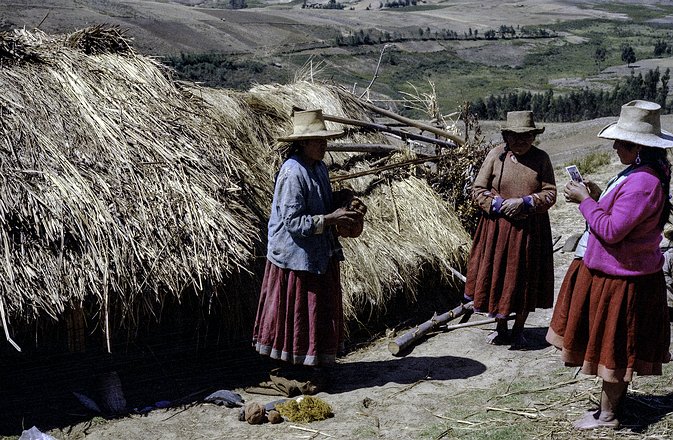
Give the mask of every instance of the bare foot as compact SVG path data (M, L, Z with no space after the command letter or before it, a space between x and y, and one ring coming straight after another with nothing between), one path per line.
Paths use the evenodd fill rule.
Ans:
M510 343L510 339L508 335L504 333L504 335L497 331L495 331L491 333L486 337L486 341L488 344L495 345L506 345Z
M608 428L617 429L619 426L619 422L614 415L610 414L606 418L606 413L602 413L599 411L588 411L584 416L573 423L573 427L577 429L584 430L602 428ZM610 420L603 420L608 418Z

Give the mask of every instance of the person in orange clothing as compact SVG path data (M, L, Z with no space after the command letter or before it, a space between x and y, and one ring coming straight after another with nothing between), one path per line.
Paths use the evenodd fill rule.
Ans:
M473 198L484 211L474 237L467 268L465 299L474 301L474 310L486 312L497 319L496 330L488 336L487 342L497 345L511 345L511 349L526 349L527 343L523 331L528 314L538 308L551 308L553 301L553 254L550 223L547 210L556 203L556 184L552 165L548 154L533 145L536 135L543 132L544 128L536 127L531 111L516 111L507 113L507 123L501 128L504 144L498 145L489 152L473 185ZM517 314L510 334L508 328L507 319L511 313Z
M619 428L619 410L633 375L662 375L662 363L669 362L670 326L668 317L666 287L662 268L664 257L659 247L663 228L670 218L671 206L669 199L671 166L665 149L673 147L673 135L660 129L660 106L653 102L634 100L622 106L619 120L607 126L597 135L601 138L614 140L613 147L625 169L609 181L603 191L589 181L585 186L570 180L563 191L568 202L577 203L589 227L580 243L587 243L569 267L560 290L546 340L561 350L561 359L569 366L580 366L584 374L595 375L603 379L599 408L588 412L573 425L580 430L604 427Z

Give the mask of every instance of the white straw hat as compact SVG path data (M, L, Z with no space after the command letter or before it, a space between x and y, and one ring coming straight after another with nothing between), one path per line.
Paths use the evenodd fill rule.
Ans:
M545 128L536 126L533 120L533 115L532 111L512 111L507 113L506 123L500 127L502 132L507 131L517 133L527 133L531 132L535 134L539 134L544 132Z
M634 100L622 105L620 115L618 121L607 126L599 132L598 137L608 139L617 140L621 140L645 146L663 148L673 148L673 134L661 129L660 124L660 113L661 107L658 103L640 100Z
M322 113L321 109L301 111L295 111L293 115L293 133L278 138L277 140L283 142L290 142L298 140L315 139L327 139L340 137L344 134L344 130L327 130Z

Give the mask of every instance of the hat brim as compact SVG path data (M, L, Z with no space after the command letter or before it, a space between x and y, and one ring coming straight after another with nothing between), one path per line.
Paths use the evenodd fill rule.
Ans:
M621 129L617 125L617 121L606 126L598 133L598 137L601 138L613 140L621 140L645 146L659 148L673 148L673 134L664 130L661 130L661 135L633 132Z
M321 130L321 131L299 134L293 134L277 138L277 141L282 142L289 142L301 140L318 139L330 139L342 137L346 132L342 130Z
M531 127L513 127L501 126L500 128L502 132L523 133L529 133L540 134L544 132L545 131L545 127L539 127L535 128Z

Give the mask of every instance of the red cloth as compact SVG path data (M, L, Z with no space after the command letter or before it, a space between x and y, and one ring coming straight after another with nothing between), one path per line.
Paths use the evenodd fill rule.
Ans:
M342 299L339 262L332 258L325 274L319 275L304 271L296 271L281 268L267 261L253 334L253 344L259 353L294 364L313 366L335 363L337 351L343 342L344 329Z
M505 317L511 313L531 312L538 308L552 308L554 291L553 254L549 216L545 213L533 214L522 220L509 220L502 217L483 216L476 231L468 263L465 296L474 300L474 306L477 311L487 312L492 316Z
M568 366L582 366L582 373L600 376L605 382L630 382L634 372L640 375L661 375L663 363L669 362L670 327L667 308L665 283L662 272L634 277L619 277L607 275L601 272L588 269L582 259L575 259L570 266L562 284L547 335L547 341L562 350L561 357Z

